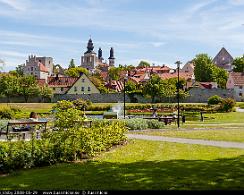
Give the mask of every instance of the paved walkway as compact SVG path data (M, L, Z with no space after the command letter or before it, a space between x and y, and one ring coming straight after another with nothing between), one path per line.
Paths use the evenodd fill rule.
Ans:
M191 144L195 144L211 146L227 148L237 148L244 149L244 143L235 142L217 141L212 141L197 139L178 138L177 138L161 136L153 136L137 134L127 134L128 138L135 139L139 139L157 141L173 142L180 143Z

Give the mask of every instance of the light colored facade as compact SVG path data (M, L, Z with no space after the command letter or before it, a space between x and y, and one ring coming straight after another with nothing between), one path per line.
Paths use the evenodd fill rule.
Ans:
M236 100L239 101L244 101L244 73L240 72L231 72L233 73L229 73L229 76L226 84L226 88L229 89L234 89L235 97Z
M87 94L100 93L100 92L97 88L92 82L85 74L81 74L80 76L69 89L66 93L67 94L77 94L75 95L83 94Z
M188 62L182 67L181 72L192 74L194 74L194 66L193 62L190 61Z
M32 75L36 77L38 79L45 79L46 82L49 75L50 76L53 72L53 59L50 57L37 57L32 55L28 57L28 60L26 60L26 63L23 68L24 75Z

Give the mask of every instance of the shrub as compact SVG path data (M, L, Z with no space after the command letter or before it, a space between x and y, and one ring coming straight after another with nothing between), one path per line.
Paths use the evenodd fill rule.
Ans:
M3 107L1 108L0 109L0 118L3 119L10 119L14 118L15 113L11 108L7 107Z
M234 99L230 98L225 98L227 99L223 99L220 105L219 110L225 112L229 112L233 111L234 108L236 103Z
M213 95L215 96L210 96L212 97L208 98L208 105L213 105L221 103L223 99L217 95Z
M138 118L136 119L128 119L124 120L125 124L129 129L130 130L138 130L147 129L148 127L148 125L147 120Z
M35 136L29 141L0 142L0 172L8 172L12 170L49 165L61 162L67 162L81 159L85 157L90 157L102 151L108 150L110 148L114 145L122 144L126 139L125 133L127 130L123 123L117 121L113 121L109 123L102 123L98 126L94 126L91 128L87 128L81 127L77 129L75 128L70 128L64 131L46 132L42 134L42 139L38 140L35 139Z
M161 122L157 120L147 120L149 130L150 129L160 129L164 127L164 124Z

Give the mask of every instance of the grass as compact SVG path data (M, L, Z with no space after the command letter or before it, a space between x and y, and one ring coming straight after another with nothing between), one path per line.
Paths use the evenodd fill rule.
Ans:
M223 141L242 142L244 142L244 128L242 127L241 129L217 130L213 129L207 130L160 130L140 131L131 131L130 133L142 134L158 136L177 137L183 138L198 139L210 140Z
M90 161L79 163L61 164L49 167L35 168L37 169L19 171L7 176L0 177L0 189L3 190L38 190L71 189L80 190L156 190L223 190L238 189L244 189L243 182L244 184L244 150L238 149L224 149L216 147L160 142L136 140L131 142L127 145L110 151L99 156Z
M5 106L7 105L12 107L16 107L21 109L21 111L25 112L29 112L33 111L39 113L45 113L49 112L52 108L52 106L56 104L53 103L0 103L0 108L1 106Z

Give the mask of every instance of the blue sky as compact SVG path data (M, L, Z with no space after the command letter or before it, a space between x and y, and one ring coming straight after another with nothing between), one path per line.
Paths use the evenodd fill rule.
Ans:
M156 65L166 64L174 69L176 60L179 60L184 64L200 53L207 53L213 58L223 46L230 52L233 57L241 56L244 52L244 0L128 0L18 0L0 0L0 58L5 61L4 71L14 70L16 65L24 63L30 53L39 56L50 56L54 58L54 63L67 67L71 58L75 59L75 64L80 65L80 57L85 52L88 39L91 35L95 48L96 52L100 46L103 50L103 56L106 60L109 56L109 51L110 47L114 47L116 60L116 64L130 64L137 65L140 60L145 60Z

